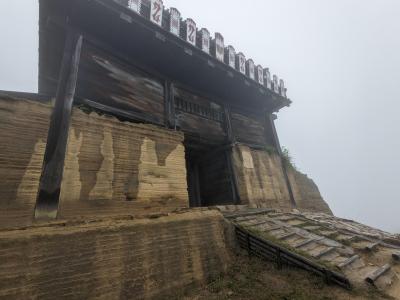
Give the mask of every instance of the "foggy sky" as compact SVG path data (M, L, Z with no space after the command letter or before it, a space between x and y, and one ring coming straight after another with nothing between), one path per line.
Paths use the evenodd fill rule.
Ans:
M288 95L293 101L293 105L280 111L277 123L281 144L289 148L299 169L313 178L320 188L321 192L337 216L353 219L393 232L400 232L400 198L398 190L400 182L400 0L256 0L250 1L228 0L163 0L166 6L179 8L184 18L192 17L200 27L207 27L213 34L216 30L224 35L226 43L230 44L284 79L288 88ZM2 0L0 4L0 90L37 91L38 17L36 0Z

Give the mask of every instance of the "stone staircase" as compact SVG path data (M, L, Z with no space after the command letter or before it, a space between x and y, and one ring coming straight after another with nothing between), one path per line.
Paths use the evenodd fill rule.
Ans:
M348 220L337 218L333 216L319 213L281 212L269 209L251 208L244 206L224 206L218 208L224 215L228 219L234 224L261 238L271 242L314 262L332 271L340 273L348 279L352 286L363 287L372 286L396 299L400 299L400 240L394 235Z

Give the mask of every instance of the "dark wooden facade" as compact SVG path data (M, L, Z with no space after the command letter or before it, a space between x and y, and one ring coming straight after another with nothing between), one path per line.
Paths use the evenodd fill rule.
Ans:
M40 0L40 11L39 93L55 95L61 81L62 60L69 36L81 36L83 41L73 105L81 105L134 123L147 123L182 131L185 135L189 191L193 206L235 203L239 203L235 173L232 166L231 151L236 142L261 149L278 146L270 120L270 115L291 103L286 97L283 80L281 89L271 90L270 82L260 79L269 76L258 74L264 69L259 65L255 76L254 69L244 74L239 65L220 57L224 41L221 34L217 34L215 39L203 40L205 29L197 31L197 35L189 34L188 28L193 31L196 25L191 19L184 22L179 18L171 22L171 10L157 9L163 3L152 0L136 1L141 4L130 8L128 1L100 0ZM179 35L176 26L179 19Z

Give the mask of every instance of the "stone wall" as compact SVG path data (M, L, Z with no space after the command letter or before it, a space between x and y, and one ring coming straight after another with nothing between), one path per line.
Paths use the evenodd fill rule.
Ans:
M0 299L144 299L155 298L165 299L184 288L195 284L204 283L209 279L219 275L228 268L231 253L225 244L224 218L216 211L196 211L154 219L132 220L114 220L77 224L63 224L39 227L32 227L26 230L0 231Z
M274 208L291 211L292 207L286 182L283 173L281 161L279 156L275 154L270 154L266 151L252 149L247 146L239 145L233 149L233 158L235 170L238 177L238 184L239 194L243 204L247 204L253 207L261 207Z
M263 150L255 150L243 145L235 146L233 154L235 168L238 178L238 187L240 196L243 204L247 204L253 207L263 207L279 209L286 211L295 208L291 203L287 185L283 172L281 159L277 154L268 152ZM323 199L315 183L305 175L288 166L287 170L297 209L304 211L332 213L328 205Z
M189 205L186 176L185 151L183 144L183 134L178 132L151 125L135 124L120 121L113 117L103 116L93 112L89 114L75 108L72 115L72 124L70 128L60 200L59 217L66 218L107 216L128 214L139 215L172 211Z
M290 180L296 203L298 209L302 211L317 212L322 212L333 215L333 214L329 206L323 198L320 193L318 187L312 179L308 178L308 176L294 169L289 167L288 172L289 180Z
M5 227L25 226L31 224L32 222L43 162L45 148L47 140L48 128L52 109L50 103L46 104L30 101L22 100L15 97L4 95L0 95L0 228Z

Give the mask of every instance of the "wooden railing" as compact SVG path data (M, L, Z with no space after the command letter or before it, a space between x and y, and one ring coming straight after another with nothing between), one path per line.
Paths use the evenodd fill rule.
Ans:
M278 267L281 268L285 264L301 268L324 278L327 283L333 283L347 289L351 289L351 285L348 279L343 275L333 271L310 260L302 256L292 252L270 241L258 237L242 227L237 225L235 229L236 233L236 237L239 245L248 252L249 256L255 256L266 260L275 261Z

